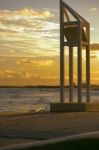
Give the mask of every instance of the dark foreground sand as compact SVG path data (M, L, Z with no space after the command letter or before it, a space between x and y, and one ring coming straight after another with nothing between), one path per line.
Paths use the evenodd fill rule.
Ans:
M65 136L71 135L88 132L99 131L99 112L85 112L81 113L42 113L34 114L32 113L11 115L0 115L0 146L4 145L8 145L12 143L29 142L27 141L35 140L39 140L50 139Z
M18 138L20 139L10 138L0 138L0 147L10 145L15 144L28 143L33 141L29 139L22 139Z

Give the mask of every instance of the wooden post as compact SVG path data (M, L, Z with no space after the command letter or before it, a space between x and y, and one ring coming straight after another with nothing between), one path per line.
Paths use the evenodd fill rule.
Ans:
M60 103L64 103L64 89L65 91L64 84L64 30L63 32L64 27L63 22L64 24L64 10L62 5L61 0L60 1Z
M80 44L78 47L78 103L81 103L82 101L82 47Z
M90 100L90 25L88 24L86 31L88 38L88 46L86 46L86 102L88 102L89 104Z
M78 37L79 41L78 46L78 103L82 103L82 42L81 44L82 38L82 26L80 22L79 24Z
M86 49L86 102L90 102L90 46L87 46Z
M71 46L69 46L69 102L73 102L73 47Z

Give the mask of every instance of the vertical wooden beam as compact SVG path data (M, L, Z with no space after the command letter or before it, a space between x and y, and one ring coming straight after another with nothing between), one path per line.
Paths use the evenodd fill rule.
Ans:
M71 46L69 46L69 102L73 102L73 47Z
M82 47L80 44L78 47L78 103L81 103L82 101Z
M78 46L78 103L82 103L82 42L81 44L82 40L82 28L81 23L79 23L78 34L78 41L79 39Z
M64 10L62 5L62 1L60 0L60 103L64 103L64 89L65 91L64 84L64 23L63 25L64 21Z
M87 46L86 49L86 102L90 102L90 46Z
M86 31L88 39L88 46L86 46L86 102L90 102L90 25L88 25L86 29Z

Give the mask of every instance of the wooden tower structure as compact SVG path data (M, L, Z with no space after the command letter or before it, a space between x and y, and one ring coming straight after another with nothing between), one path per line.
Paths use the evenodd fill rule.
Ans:
M74 10L64 2L65 1L60 0L60 102L58 103L52 103L50 106L51 113L52 112L64 112L91 111L99 111L99 103L91 103L90 100L90 24ZM78 98L76 104L73 100L73 51L74 47L77 47L77 64L78 68L77 72L78 90ZM69 49L69 96L68 103L65 103L65 75L64 71L65 67L64 66L65 64L64 53L66 45ZM83 104L82 97L82 49L85 48L86 52L86 100Z
M73 102L73 48L76 47L77 47L77 51L78 57L77 55L78 63L78 99L78 103L82 103L82 48L85 47L86 51L86 102L90 102L90 24L76 12L65 3L62 1L60 1L60 88L60 102L63 103L64 103L64 65L64 47L67 46L69 47L69 102Z

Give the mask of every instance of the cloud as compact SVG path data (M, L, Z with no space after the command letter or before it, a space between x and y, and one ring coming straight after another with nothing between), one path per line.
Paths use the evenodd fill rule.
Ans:
M16 77L13 75L6 75L6 78L11 78L9 79Z
M13 70L5 70L2 72L6 75L10 75L9 76L11 75L14 76L18 76L22 75L22 73L18 71L11 69Z
M19 65L26 65L38 67L48 67L52 66L54 62L52 61L54 60L50 59L44 58L46 59L40 58L34 58L34 60L33 60L29 58L23 58L21 59L16 61L16 64Z
M9 74L15 74L15 71L11 70L5 70L4 73Z
M59 44L58 46L59 40L59 24L55 22L52 22L51 19L56 17L57 15L57 13L55 11L47 9L40 10L36 9L29 8L25 8L23 9L14 11L4 10L0 10L0 51L0 55L7 55L15 57L16 56L31 56L36 55L34 56L41 55L53 55L57 53L57 49L59 49ZM47 53L44 52L47 51Z
M31 73L27 72L25 72L22 76L22 78L26 79L30 79L32 77Z
M32 63L34 66L41 67L47 67L52 66L53 62L53 61L49 59L50 60L38 60L40 61L36 60L32 61Z
M92 12L99 10L95 7L91 8L88 10Z
M2 63L6 62L7 59L3 57L0 57L0 62Z
M4 76L3 70L2 72L0 69L0 77Z
M5 60L1 62L0 63L0 84L3 85L44 85L42 84L49 85L56 85L59 80L59 57L57 56L37 57L10 57L2 56L0 59Z
M13 69L7 70L4 69L3 71L0 71L0 77L10 78L11 80L11 78L24 79L30 79L32 77L31 73L27 72L22 72L21 70L21 72Z
M98 51L99 51L99 43L92 43L90 46L91 50Z
M59 78L57 76L53 75L54 76L47 74L45 74L39 77L41 79L53 80L57 80Z
M95 55L91 55L90 58L92 59L96 59L98 57Z
M92 27L89 29L92 31L96 30Z
M13 20L11 19L16 20L20 20L21 17L27 17L25 18L29 17L27 18L31 17L29 18L34 18L38 19L36 18L42 19L51 18L55 17L55 13L50 10L51 11L47 10L41 10L30 8L25 8L23 9L14 11L6 10L0 10L0 18L6 18L7 16L7 20Z

